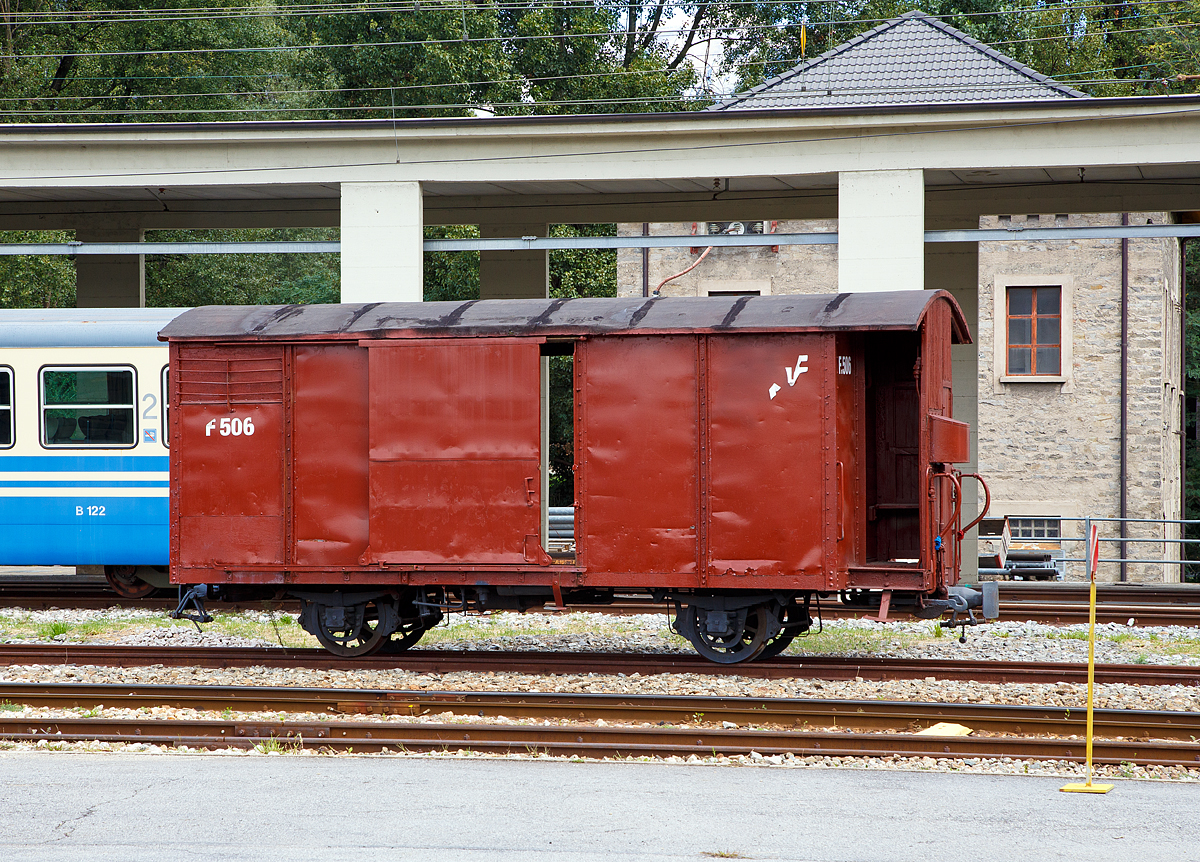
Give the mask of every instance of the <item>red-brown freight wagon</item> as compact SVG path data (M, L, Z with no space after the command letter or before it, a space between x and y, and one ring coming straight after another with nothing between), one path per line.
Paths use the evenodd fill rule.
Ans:
M645 592L676 607L676 628L710 659L729 663L777 652L812 623L812 598L831 593L932 617L949 610L972 619L981 594L959 587L961 476L952 465L968 460L968 426L952 419L951 344L970 342L961 310L946 291L770 297L536 300L269 307L205 307L183 313L159 335L170 343L171 579L199 598L259 592L300 598L302 625L336 654L355 655L413 643L446 612L610 602L615 592ZM571 357L574 418L574 552L547 553L548 358Z

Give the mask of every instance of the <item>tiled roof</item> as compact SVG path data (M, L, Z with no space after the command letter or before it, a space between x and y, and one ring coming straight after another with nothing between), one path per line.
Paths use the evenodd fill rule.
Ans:
M709 110L736 110L809 107L866 106L1081 98L1086 94L1052 80L937 19L915 10L881 25L750 90L712 106Z

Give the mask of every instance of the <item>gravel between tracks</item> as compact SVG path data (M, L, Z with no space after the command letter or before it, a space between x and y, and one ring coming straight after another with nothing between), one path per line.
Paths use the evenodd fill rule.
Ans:
M123 668L54 665L0 667L0 681L293 686L378 689L561 692L900 700L955 703L998 703L1079 708L1085 701L1085 686L1078 684L998 684L927 679L883 681L765 680L747 677L688 674L649 675L476 673L427 674L401 670L147 667ZM985 660L1086 661L1086 626L1056 627L1024 622L1001 622L969 631L966 645L951 637L934 638L930 622L880 624L869 621L844 620L827 623L824 634L796 642L790 653ZM441 629L427 645L438 649L687 652L691 648L667 629L664 615L613 617L600 614L527 615L498 614L488 618L458 618L452 626ZM1071 763L910 758L744 758L668 759L667 761L759 765L958 770L977 772L1080 776L1080 767ZM1097 661L1108 663L1200 664L1200 631L1183 627L1141 628L1109 625L1098 627ZM1096 707L1200 711L1200 687L1105 684L1096 687ZM154 627L120 639L123 643L154 645L250 646L267 641L179 627ZM1097 776L1200 780L1200 773L1178 768L1144 768L1129 765L1097 768ZM154 746L59 745L70 750L155 750ZM83 613L48 611L47 621ZM155 711L168 719L173 710Z

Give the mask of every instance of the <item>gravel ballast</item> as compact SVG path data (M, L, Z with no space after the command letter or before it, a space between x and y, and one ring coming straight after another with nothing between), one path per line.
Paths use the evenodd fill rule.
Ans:
M625 675L621 674L417 673L406 670L150 667L119 668L69 665L0 667L0 682L247 685L404 690L496 691L897 700L954 703L985 703L1082 708L1087 696L1084 684L988 683L937 680L835 681L800 679L766 680L748 677L693 674ZM788 653L798 654L1018 661L1081 662L1087 659L1086 626L1054 626L1005 620L968 631L965 645L949 634L935 638L930 622L879 623L868 620L827 621L823 634L797 639ZM589 613L519 615L504 612L487 618L458 617L414 649L535 650L646 652L691 652L691 647L669 630L665 615L613 616ZM94 631L85 641L170 646L269 646L266 636L249 637L166 624L159 612L113 611L0 612L0 640L12 642L6 621L18 618L41 625L84 618ZM978 772L1079 776L1082 768L1070 763L919 758L757 758L666 759L667 761L776 766L962 770ZM1097 626L1097 662L1200 665L1200 631L1185 627L1138 627L1111 625ZM1200 687L1097 684L1096 708L1200 711ZM1145 768L1128 765L1098 768L1096 774L1107 777L1146 777L1195 780L1197 772L1178 768ZM94 743L64 745L42 740L41 747L68 750L130 750L131 746ZM104 623L140 625L113 638L105 633ZM261 611L256 622L271 623L272 614ZM155 747L135 743L132 750L155 751ZM19 743L4 746L23 750L33 744ZM72 637L68 634L48 638L53 643ZM120 717L106 709L105 717Z

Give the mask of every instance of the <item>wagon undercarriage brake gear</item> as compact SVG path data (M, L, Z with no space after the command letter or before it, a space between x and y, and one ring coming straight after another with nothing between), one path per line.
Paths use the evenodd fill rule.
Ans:
M209 595L209 587L205 584L197 584L184 591L181 586L181 595L177 608L167 615L173 619L186 619L192 621L200 632L199 622L207 623L212 621L213 617L206 612L204 601ZM188 610L189 606L194 609L194 613Z
M783 653L796 637L809 631L813 622L811 614L811 602L813 594L805 594L803 605L799 604L794 601L783 607L780 618L782 622L778 633L772 638L768 638L757 658L759 660L771 659Z

